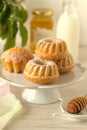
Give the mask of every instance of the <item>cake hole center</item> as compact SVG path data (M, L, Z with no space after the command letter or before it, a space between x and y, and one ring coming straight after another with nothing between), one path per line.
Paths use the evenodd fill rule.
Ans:
M44 65L44 61L40 60L35 60L35 63L40 65Z

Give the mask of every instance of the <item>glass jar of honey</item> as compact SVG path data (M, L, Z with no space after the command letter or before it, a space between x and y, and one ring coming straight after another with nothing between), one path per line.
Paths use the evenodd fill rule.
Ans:
M52 33L53 27L52 12L51 10L47 9L35 9L32 11L33 17L30 23L30 40L29 47L33 53L35 50L35 48L37 41L41 39L41 38L50 37L53 35L53 31Z

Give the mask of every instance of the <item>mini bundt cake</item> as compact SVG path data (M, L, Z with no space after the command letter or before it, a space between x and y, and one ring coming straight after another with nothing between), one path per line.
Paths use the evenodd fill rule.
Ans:
M52 60L58 60L65 57L67 55L68 51L67 45L66 45L65 41L64 41L60 39L45 38L40 40L39 40L37 44L36 43L36 47L35 52L37 56L43 59Z
M58 79L59 75L58 68L55 62L51 61L44 60L40 59L33 59L29 61L26 65L24 71L24 77L29 80L34 82L44 84L51 83Z
M1 61L5 69L10 72L20 73L23 72L24 69L26 64L29 60L33 58L33 57L32 53L28 50L24 48L20 47L15 47L11 48L2 53L1 57Z
M65 58L61 59L56 62L58 66L59 70L59 73L63 73L71 71L74 67L75 65L74 60L71 54L69 53Z

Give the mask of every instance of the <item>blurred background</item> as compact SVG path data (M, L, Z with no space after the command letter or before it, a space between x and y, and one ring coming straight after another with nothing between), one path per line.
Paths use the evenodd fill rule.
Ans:
M87 10L87 0L82 0L84 1L80 0L76 0L77 4L77 12L79 17L80 27L80 31L79 44L80 46L79 51L79 55L78 60L82 61L86 61L87 59L87 55L86 57L87 51L87 12L86 14ZM29 30L30 32L30 22L32 18L32 10L35 8L42 8L46 7L44 8L49 8L53 10L53 21L55 25L56 28L56 25L59 19L60 14L61 16L62 9L62 5L64 0L48 0L50 1L44 0L25 0L27 9L28 9L29 17L27 21L27 24L29 28L28 32ZM29 44L29 41L28 42Z
M46 8L51 9L53 13L52 17L54 29L53 30L54 36L56 36L56 32L57 24L59 20L59 16L61 15L63 8L63 2L64 0L49 0L50 1L44 0L24 0L23 7L24 5L28 12L28 18L25 24L27 31L28 29L28 35L29 33L28 37L27 44L25 47L29 49L30 47L30 41L31 35L30 37L31 32L30 31L31 26L30 24L32 23L30 23L33 18L34 15L32 15L32 10L36 8ZM87 0L72 0L70 1L74 2L72 1L77 2L77 12L79 17L80 27L80 32L79 43L80 47L79 51L80 49L79 54L80 52L79 56L80 61L81 60L85 60L87 59L85 53L87 54L87 35L86 37L87 33L87 12L86 14L87 10ZM17 33L16 41L16 45L21 46L21 40L20 35L21 34ZM2 49L4 45L5 42L0 38L0 54L2 53ZM84 54L85 56L85 57L83 56ZM65 0L66 1L67 1L69 0Z
M56 25L57 19L58 21L59 16L61 13L62 8L62 4L63 0L48 0L50 1L44 0L25 0L29 15L29 19L28 23L31 19L32 15L31 11L32 13L32 9L36 8L40 8L44 7L49 8L53 10L53 18ZM77 0L78 13L80 21L80 45L87 45L87 12L86 14L87 10L87 0L82 0L84 1L80 0Z

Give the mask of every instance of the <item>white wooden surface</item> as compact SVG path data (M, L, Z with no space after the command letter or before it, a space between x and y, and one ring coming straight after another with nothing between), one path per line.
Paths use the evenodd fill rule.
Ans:
M61 117L53 117L52 114L58 111L59 107L58 105L59 103L57 102L53 104L45 105L40 105L28 103L21 98L21 94L23 90L19 88L13 87L11 87L11 91L20 99L22 104L23 104L23 109L15 115L15 116L4 129L5 130L59 130L69 130L67 129L74 130L87 130L87 121L74 121L70 119L64 119ZM85 77L84 80L70 87L67 87L60 89L59 90L63 99L69 98L70 99L71 97L82 96L87 95L87 73L85 73ZM87 47L81 47L80 52L79 59L81 59L83 64L86 66L87 66Z

